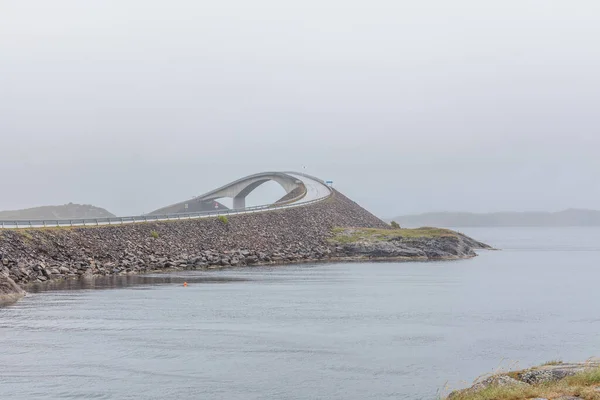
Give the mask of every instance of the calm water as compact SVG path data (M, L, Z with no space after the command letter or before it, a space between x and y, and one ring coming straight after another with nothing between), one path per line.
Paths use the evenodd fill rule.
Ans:
M447 382L455 388L501 365L522 367L552 359L581 360L600 354L600 229L504 229L465 229L467 233L504 250L484 252L478 258L458 262L353 264L259 268L100 280L85 285L85 289L69 288L34 293L15 305L0 310L0 398L21 399L210 399L434 399ZM93 287L114 289L89 290Z

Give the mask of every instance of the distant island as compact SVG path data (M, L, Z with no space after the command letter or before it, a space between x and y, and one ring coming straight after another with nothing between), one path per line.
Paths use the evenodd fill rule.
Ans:
M105 209L85 204L76 204L70 203L65 205L53 206L44 206L20 210L4 211L0 211L0 220L37 220L44 219L48 220L55 219L97 218L116 217Z
M400 216L386 219L388 221L395 221L404 227L440 226L445 227L574 227L579 226L583 227L600 226L600 210L570 209L558 212L508 212L486 213L451 212L436 212L413 215Z

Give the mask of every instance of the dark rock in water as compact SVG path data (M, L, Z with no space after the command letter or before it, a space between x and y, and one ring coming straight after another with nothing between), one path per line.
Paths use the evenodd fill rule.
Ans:
M17 300L25 295L25 291L22 290L12 279L5 275L0 274L0 305L11 303Z

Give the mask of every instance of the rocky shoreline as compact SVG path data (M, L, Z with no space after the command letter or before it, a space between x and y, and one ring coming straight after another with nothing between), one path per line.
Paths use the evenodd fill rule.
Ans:
M495 399L499 400L508 399L518 400L522 399L549 400L594 400L600 398L600 360L590 360L580 363L564 363L560 361L555 361L539 366L523 370L497 374L476 381L471 387L450 393L447 399L452 400L476 400Z
M330 199L312 205L276 211L217 218L81 228L48 228L0 231L0 282L4 279L6 288L13 287L8 278L24 288L28 284L83 277L152 273L178 270L207 270L230 267L348 261L449 260L474 257L476 248L490 248L484 244L452 231L427 229L415 235L413 230L393 230L386 224L337 191ZM367 232L369 238L357 237L356 232ZM19 296L14 293L6 293L12 297Z

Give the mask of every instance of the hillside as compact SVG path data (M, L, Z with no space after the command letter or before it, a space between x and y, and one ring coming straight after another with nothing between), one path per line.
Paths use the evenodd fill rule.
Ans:
M114 215L104 209L90 205L85 205L69 203L69 204L57 206L44 206L20 210L6 211L0 211L0 220L37 220L44 219L48 220L55 219L95 218L115 217Z
M572 209L558 212L504 212L483 214L460 212L445 212L427 213L416 215L401 216L390 219L395 221L404 227L436 226L451 227L558 227L581 226L600 226L600 211L593 210Z

